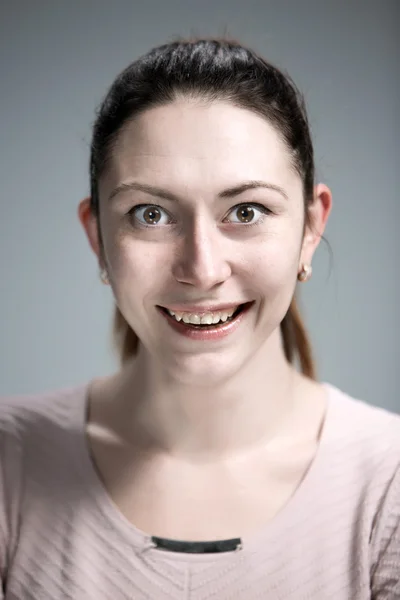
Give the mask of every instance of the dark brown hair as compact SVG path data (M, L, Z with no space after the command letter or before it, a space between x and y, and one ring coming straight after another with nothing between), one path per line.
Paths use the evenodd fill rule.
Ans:
M227 101L236 106L248 109L266 118L275 128L287 146L293 165L303 182L304 205L304 226L311 225L308 207L313 200L314 180L314 164L313 147L303 97L289 76L268 62L252 50L232 40L218 39L192 39L175 41L155 48L129 65L115 80L99 108L93 129L90 162L91 210L99 217L99 202L98 181L112 155L113 149L122 128L140 113L152 107L168 104L180 97L191 97L210 101L217 100ZM310 342L300 315L295 295L281 324L284 351L288 362L298 361L302 372L310 378L316 377ZM113 326L113 341L121 363L131 358L137 350L138 339L116 305ZM101 243L101 226L98 218L99 239Z

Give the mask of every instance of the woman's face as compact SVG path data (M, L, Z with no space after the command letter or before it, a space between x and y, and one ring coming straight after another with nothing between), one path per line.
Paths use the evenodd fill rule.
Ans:
M310 262L313 249L302 248L304 209L301 179L292 166L289 153L276 131L266 120L250 111L221 102L208 104L182 99L169 105L148 110L121 130L110 164L100 182L100 221L106 266L117 304L125 318L138 336L144 349L176 377L191 383L217 382L235 373L275 336L290 304L302 260ZM244 304L248 309L223 325L192 326L176 319L188 313L193 321L200 321L205 313L227 313ZM226 318L226 314L212 314L213 319ZM175 317L165 313L168 308L175 312Z

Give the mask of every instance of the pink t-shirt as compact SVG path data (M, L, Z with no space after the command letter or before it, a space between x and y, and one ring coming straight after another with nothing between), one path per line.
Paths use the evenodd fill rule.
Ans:
M400 416L352 398L331 385L325 384L329 392L329 406L318 452L304 479L284 508L255 535L241 538L241 544L233 550L198 553L163 549L154 544L150 533L143 532L127 521L108 496L91 461L85 438L86 384L66 390L31 396L5 397L0 400L0 574L3 590L0 597L9 600L331 600L400 599Z

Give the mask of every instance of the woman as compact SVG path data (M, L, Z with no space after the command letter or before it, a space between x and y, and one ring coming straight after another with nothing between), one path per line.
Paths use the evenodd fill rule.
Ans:
M111 286L116 304L114 330L122 367L116 373L71 389L23 398L4 398L1 407L2 489L0 501L0 565L6 600L233 599L316 599L355 600L400 598L400 417L355 399L316 378L309 342L295 302L296 282L309 280L313 255L319 243L331 209L331 192L324 184L314 185L313 149L302 99L291 80L249 49L225 40L177 41L152 50L118 75L100 108L94 125L90 164L91 195L79 204L79 217L101 269L101 280Z

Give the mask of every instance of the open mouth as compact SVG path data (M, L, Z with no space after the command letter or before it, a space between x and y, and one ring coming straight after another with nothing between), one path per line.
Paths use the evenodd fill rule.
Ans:
M227 310L203 314L194 314L178 312L175 312L160 306L158 307L168 318L181 324L181 325L194 330L217 329L225 326L239 317L244 312L249 309L253 302L252 301L236 306L238 307Z

